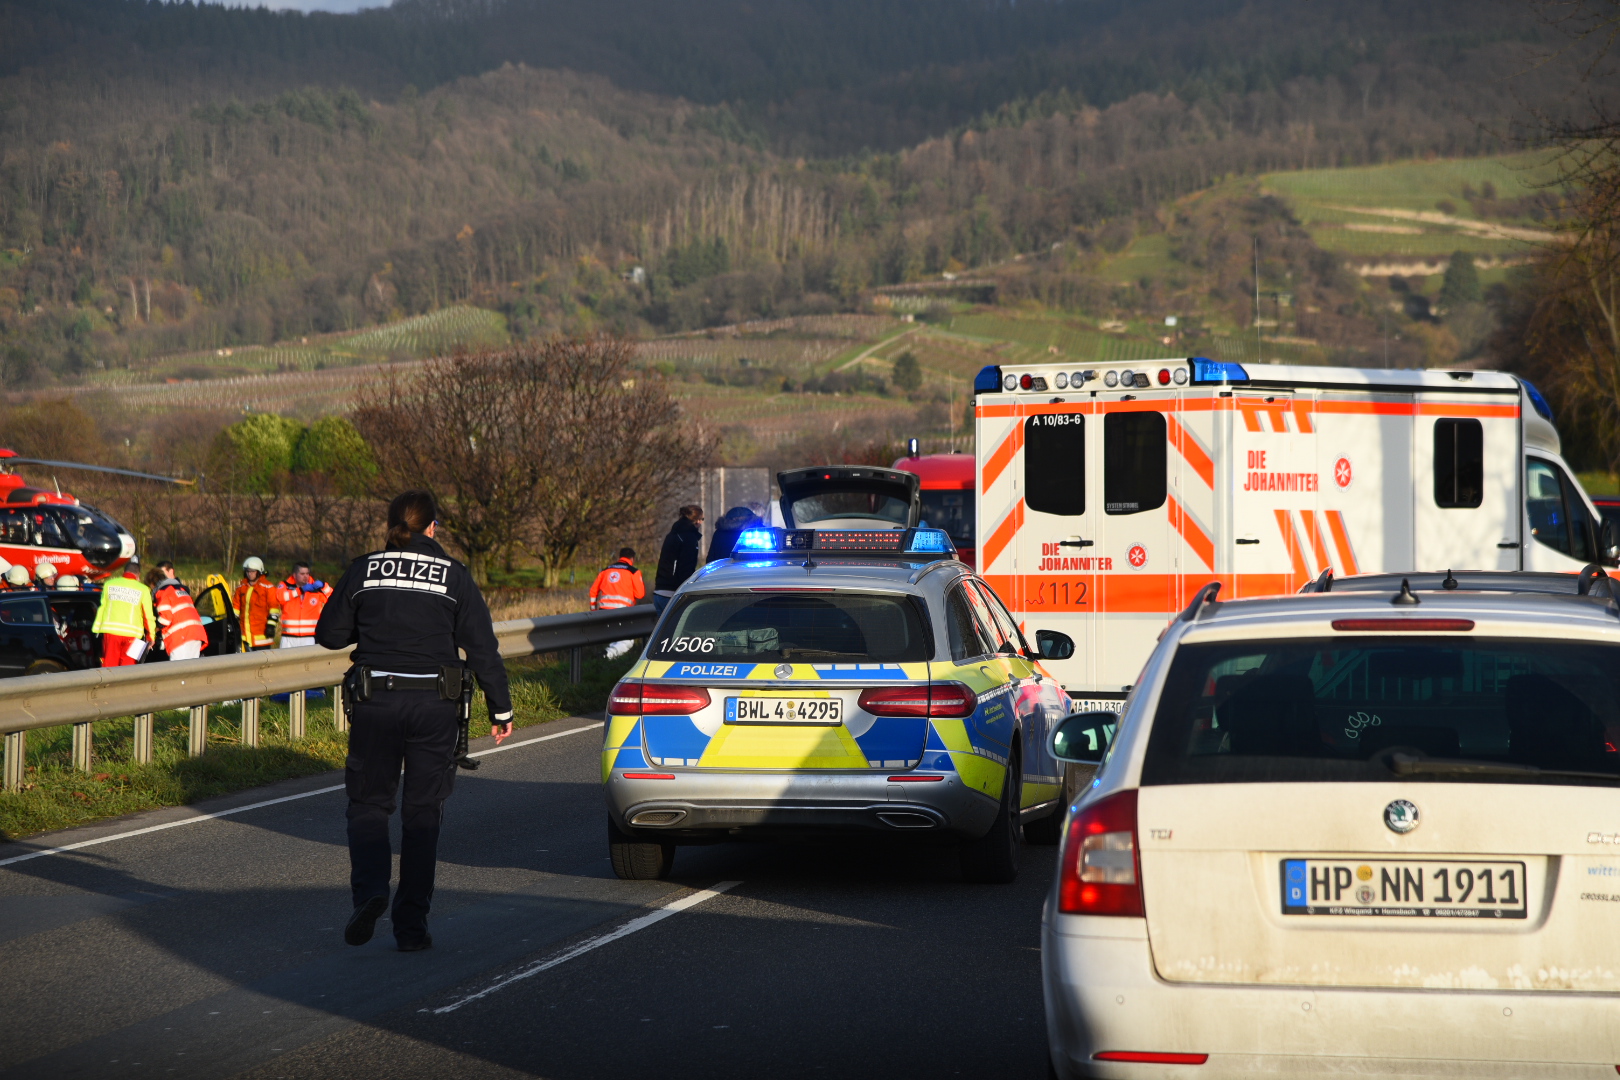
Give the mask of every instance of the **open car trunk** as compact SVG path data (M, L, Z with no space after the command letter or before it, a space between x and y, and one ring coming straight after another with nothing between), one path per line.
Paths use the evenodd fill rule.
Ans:
M918 525L921 512L920 481L916 474L896 469L864 466L826 466L783 471L777 475L783 520L788 528L860 529L912 528Z

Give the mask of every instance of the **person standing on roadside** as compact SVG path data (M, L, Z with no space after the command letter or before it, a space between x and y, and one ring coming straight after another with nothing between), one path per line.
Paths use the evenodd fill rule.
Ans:
M647 596L645 584L639 569L634 566L635 552L630 546L619 549L617 560L598 574L589 591L591 610L610 610L634 606ZM604 654L607 659L615 659L630 650L634 639L625 639L609 643Z
M234 591L232 602L240 621L244 648L248 651L257 651L271 648L274 640L276 623L279 618L279 608L274 584L266 577L264 563L258 556L250 556L242 563L243 577Z
M322 612L333 592L332 586L313 578L309 564L301 562L295 564L293 573L275 590L276 602L280 609L280 648L314 646L316 629Z
M657 612L661 614L678 588L696 571L700 557L702 536L700 527L704 519L702 508L694 504L680 507L679 515L663 542L655 575L653 602Z
M128 666L138 663L145 650L156 637L158 629L150 590L139 580L140 561L132 556L124 566L121 575L108 578L103 587L101 600L90 632L102 635L102 667ZM138 640L141 644L133 656L130 651Z
M207 633L189 592L172 572L172 564L161 564L146 576L146 585L152 592L156 607L157 622L162 632L162 646L171 661L197 659L208 642Z
M399 882L392 908L393 929L399 951L412 952L432 947L427 921L433 891L443 804L453 789L463 688L472 674L484 692L497 744L511 734L513 713L507 677L487 605L466 567L449 558L435 538L437 509L431 492L411 489L396 497L389 506L386 549L356 558L337 584L318 621L316 643L331 650L356 645L343 688L352 708L345 778L353 908L343 935L348 945L361 946L371 939L377 919L387 910L392 856L388 825L404 768Z
M735 543L743 530L764 524L760 516L749 504L731 508L719 521L712 535L705 563L711 563L731 557Z

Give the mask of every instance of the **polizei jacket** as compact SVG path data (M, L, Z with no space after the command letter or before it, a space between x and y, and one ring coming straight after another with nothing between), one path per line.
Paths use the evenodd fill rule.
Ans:
M363 555L354 561L337 584L320 617L315 634L317 644L333 650L355 644L354 663L379 671L400 674L436 675L442 666L464 666L456 650L466 650L465 666L475 672L495 724L511 720L512 710L508 682L486 603L465 567L451 558L433 538L415 534L403 549L391 548Z

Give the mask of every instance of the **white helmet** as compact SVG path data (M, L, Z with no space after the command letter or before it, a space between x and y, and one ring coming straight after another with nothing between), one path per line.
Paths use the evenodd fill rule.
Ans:
M42 582L48 582L54 580L57 576L57 570L54 564L48 561L42 561L35 566L35 577Z
M256 556L250 556L244 560L242 567L244 571L251 570L256 571L261 574L265 573L265 565L262 559Z
M74 575L61 575L56 582L57 588L64 590L72 590L81 588L81 584L79 578Z
M31 577L27 568L21 565L13 565L6 571L5 578L7 584L15 588L25 588L31 583Z

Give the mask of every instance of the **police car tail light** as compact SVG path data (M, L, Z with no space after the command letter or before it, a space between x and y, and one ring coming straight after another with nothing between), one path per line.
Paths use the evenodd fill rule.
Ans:
M1070 914L1141 917L1145 914L1137 849L1137 791L1132 788L1109 797L1077 813L1069 824L1060 861L1059 911Z
M950 682L946 683L918 684L870 688L863 691L858 700L859 708L874 715L883 716L958 718L971 715L977 703L973 690L963 684Z
M608 713L618 715L689 715L710 706L711 698L706 688L652 684L626 680L616 686L609 698Z

